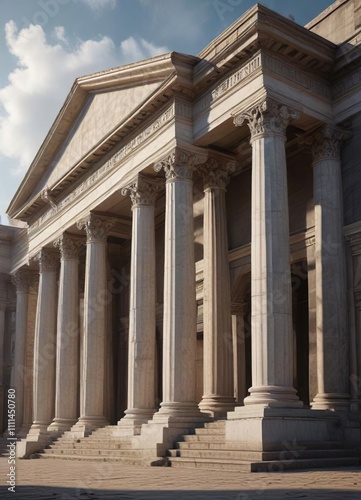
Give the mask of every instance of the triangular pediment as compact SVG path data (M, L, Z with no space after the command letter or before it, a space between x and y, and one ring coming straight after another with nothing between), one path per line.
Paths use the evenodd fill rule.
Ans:
M50 166L48 171L39 184L34 194L35 195L46 187L50 189L62 179L83 158L98 144L106 137L134 110L152 94L159 86L159 82L155 82L131 87L124 89L105 91L97 93L91 93L87 99L79 115L54 160Z
M175 53L170 53L161 56L77 79L55 121L9 207L8 216L27 221L44 206L44 190L48 193L45 198L49 201L53 195L60 196L63 190L110 150L131 131L139 127L143 121L160 108L179 86L179 79L183 88L191 88L193 67L199 58Z

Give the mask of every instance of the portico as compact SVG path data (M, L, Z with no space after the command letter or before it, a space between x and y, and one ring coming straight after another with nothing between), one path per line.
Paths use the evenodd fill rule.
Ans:
M335 111L334 62L337 45L257 4L197 57L174 53L78 79L64 111L50 130L44 151L33 162L9 209L11 216L27 223L23 249L13 257L10 270L17 288L15 366L25 366L32 332L28 316L35 314L31 427L18 445L18 456L29 456L58 438L81 440L103 428L116 440L130 439L132 449L141 451L149 462L165 457L169 448L184 435L207 422L223 419L225 442L235 444L262 460L260 452L278 450L284 441L328 443L336 420L342 423L343 445L361 437L348 422L359 418L359 391L351 387L350 376L359 374L360 332L358 289L359 260L354 237L360 230L359 220L345 224L342 178L343 159L352 157L352 144L359 125L354 112ZM15 369L13 383L16 388L19 408L27 407L24 374ZM92 128L100 109L112 117L112 123ZM29 287L39 276L38 302L29 304ZM28 422L24 409L18 411L16 425L18 433ZM346 248L345 231L352 247ZM81 140L87 134L89 149Z

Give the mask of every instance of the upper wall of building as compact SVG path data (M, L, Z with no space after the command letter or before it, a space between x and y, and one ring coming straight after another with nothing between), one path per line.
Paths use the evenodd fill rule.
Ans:
M339 45L347 41L353 37L355 33L361 30L361 0L337 0L318 16L305 26L309 30L325 38L338 45Z

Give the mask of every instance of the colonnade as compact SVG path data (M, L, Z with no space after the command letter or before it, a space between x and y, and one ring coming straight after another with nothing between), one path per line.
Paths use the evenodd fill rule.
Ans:
M121 191L131 198L133 220L131 262L128 387L128 407L118 429L135 434L139 433L141 425L152 420L159 423L175 418L194 423L204 411L214 417L223 416L235 407L232 347L232 324L225 195L227 181L235 166L231 158L220 153L200 153L176 148L154 166L157 172L164 171L166 176L163 351L163 400L158 411L154 404L155 338L155 232L154 207L162 182L157 178L140 174ZM34 352L34 417L28 438L35 439L50 432L70 430L77 435L85 435L94 429L108 424L103 413L105 364L106 300L106 248L108 231L114 222L96 214L91 214L77 225L86 232L86 264L84 301L83 364L81 368L83 384L80 400L80 417L77 413L77 390L79 384L78 267L82 239L65 233L55 243L61 253L44 247L37 257L40 277ZM251 297L252 319L252 385L244 405L255 405L298 408L302 406L293 386L293 345L287 176L285 143L287 125L299 115L285 105L267 99L260 104L235 116L235 126L246 124L250 127L252 150L252 250L251 263L252 285ZM314 176L316 263L318 393L311 406L320 409L348 409L348 348L346 306L346 287L342 225L342 199L340 165L340 147L345 135L338 127L324 126L307 138L313 154ZM196 311L193 213L193 174L197 169L204 177L204 394L201 402L196 401ZM16 273L17 299L16 358L22 363L25 339L26 289L21 284L22 269ZM21 382L17 379L16 386L21 395ZM56 280L60 264L59 288ZM22 426L20 414L16 425Z

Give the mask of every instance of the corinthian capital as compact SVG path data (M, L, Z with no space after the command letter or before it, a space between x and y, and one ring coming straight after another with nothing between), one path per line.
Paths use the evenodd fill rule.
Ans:
M82 249L84 246L83 242L78 238L71 237L67 234L63 234L62 236L53 242L54 246L59 248L62 260L78 259Z
M98 242L106 242L107 237L110 229L114 224L113 220L108 219L91 214L81 221L80 220L77 224L78 229L85 230L87 238L87 243Z
M198 165L203 164L206 160L206 155L201 155L178 148L176 148L154 165L154 170L158 172L164 169L167 180L174 179L179 179L192 180L193 172Z
M30 269L21 268L13 274L11 278L13 282L16 287L16 291L25 293L29 292L30 287L32 287L36 284L38 277L36 272Z
M54 272L58 270L59 264L59 257L57 253L47 248L43 248L33 259L39 263L39 269L40 273L47 272Z
M211 157L205 164L200 167L200 173L202 174L204 181L204 189L211 188L216 188L225 189L228 183L230 174L235 171L236 167L236 161L228 159L213 157Z
M137 206L142 205L154 206L156 199L161 187L160 183L156 180L151 178L147 178L144 176L140 175L120 191L123 196L130 196L132 203L133 208Z
M349 132L345 131L338 127L327 124L317 130L311 135L305 137L301 137L300 140L301 145L305 145L310 147L313 155L313 160L316 162L323 159L340 159L340 153L342 142L353 135Z
M237 126L242 126L246 121L251 132L252 140L256 135L271 134L278 134L285 135L286 129L291 120L297 119L299 117L299 113L285 105L279 103L271 99L267 98L262 102L246 111L239 114L234 118L234 124Z

